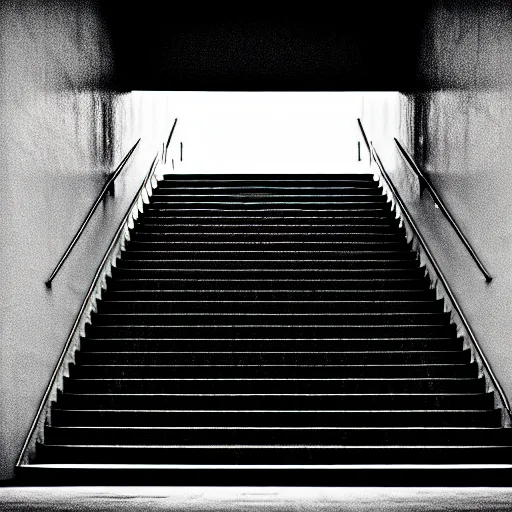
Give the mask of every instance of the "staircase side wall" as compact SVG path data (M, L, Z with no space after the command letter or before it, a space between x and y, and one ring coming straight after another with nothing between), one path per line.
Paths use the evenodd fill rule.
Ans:
M423 82L423 90L412 94L369 95L365 101L363 120L385 165L406 201L440 264L509 400L512 396L512 150L510 142L512 135L512 13L507 2L496 1L478 5L466 2L435 2L425 28L419 72ZM423 167L477 253L494 278L490 284L486 284L482 275L440 210L436 208L428 192L420 193L418 181L399 156L392 138L397 138L411 150L417 162Z
M161 100L158 107L135 93L117 94L113 86L115 65L110 48L110 43L94 2L86 0L81 2L37 1L11 2L7 0L0 4L0 220L0 460L0 479L11 479L16 460L68 334L99 264L117 227L158 150L146 141L163 139L159 134L170 129L172 122ZM75 233L101 189L107 176L139 137L143 137L142 143L116 183L115 197L109 197L99 207L79 243L55 280L52 290L47 290L44 283ZM153 119L145 121L141 115L143 110L151 112Z

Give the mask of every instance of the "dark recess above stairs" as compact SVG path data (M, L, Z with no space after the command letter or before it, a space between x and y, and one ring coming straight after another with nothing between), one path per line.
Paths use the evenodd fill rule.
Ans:
M420 56L424 25L430 2L418 2L411 8L411 2L352 2L340 10L338 5L330 7L281 9L274 4L266 8L262 3L247 12L236 12L231 8L216 5L198 7L194 4L148 1L131 10L117 1L106 0L99 3L113 52L116 87L123 90L226 91L409 91L419 86L417 69L423 64Z

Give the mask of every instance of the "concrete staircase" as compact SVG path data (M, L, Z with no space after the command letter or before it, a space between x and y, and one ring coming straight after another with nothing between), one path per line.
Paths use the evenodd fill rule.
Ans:
M73 367L54 406L34 464L20 469L21 480L50 483L118 483L316 485L440 483L468 481L461 464L482 465L492 480L502 473L494 465L512 462L510 429L502 426L501 413L463 342L433 288L382 190L369 174L312 175L166 175L154 192L113 271Z

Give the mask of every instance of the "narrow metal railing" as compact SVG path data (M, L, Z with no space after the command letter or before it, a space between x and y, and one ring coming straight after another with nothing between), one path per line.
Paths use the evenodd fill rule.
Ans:
M121 161L111 176L104 185L99 195L93 204L77 232L71 241L45 284L49 288L51 288L52 282L60 270L78 241L97 208L123 169L140 142L140 137Z
M441 282L450 300L474 346L494 386L500 397L501 401L507 412L509 418L512 422L512 410L506 395L482 350L480 345L472 329L442 271L426 242L417 225L413 219L408 208L402 199L388 174L385 169L379 156L374 147L372 142L369 142L361 122L358 118L358 123L362 134L370 154L370 158L375 161L382 177L386 183L395 200L425 252L432 265L437 276Z
M363 127L360 119L358 117L357 121L364 141L369 151L369 156L370 158L369 163L371 167L372 158L372 155L370 147L370 144L367 138L365 131Z
M168 148L174 132L177 122L177 117L174 122L170 132L167 140L163 145L163 162L167 164L167 156Z
M423 186L428 189L434 201L453 228L473 259L485 278L486 282L490 282L492 277L487 270L481 261L473 248L465 236L452 215L447 208L444 202L435 189L426 175L422 171L411 156L395 137L394 140L398 148L401 155L413 171L418 177Z

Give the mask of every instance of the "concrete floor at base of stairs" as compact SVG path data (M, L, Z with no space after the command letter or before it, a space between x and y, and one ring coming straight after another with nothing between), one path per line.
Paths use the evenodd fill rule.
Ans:
M365 511L428 511L512 511L512 488L285 488L227 487L223 488L205 487L67 487L63 488L35 487L19 488L0 488L0 511L81 511L144 511L155 510L200 512L205 511L263 511L267 512L282 511L349 511L354 512Z

